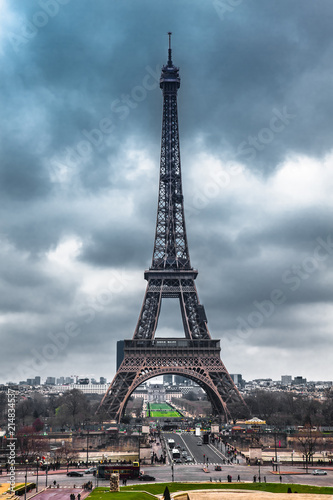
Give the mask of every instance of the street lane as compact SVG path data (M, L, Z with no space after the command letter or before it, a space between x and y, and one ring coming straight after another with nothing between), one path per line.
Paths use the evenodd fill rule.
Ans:
M203 444L199 446L198 442L203 440L200 437L196 436L192 433L185 432L183 433L162 433L165 439L166 445L169 438L174 439L176 446L181 446L181 449L185 449L190 456L194 459L194 463L203 464L207 464L207 457L209 464L216 464L221 465L225 457L218 449L214 447L210 444Z
M222 471L215 471L215 466L208 464L208 472L204 472L203 468L203 464L191 464L187 465L179 464L175 464L174 469L174 481L191 481L195 482L202 481L218 481L227 482L227 475L232 475L232 482L236 482L239 474L241 482L253 482L253 476L256 475L258 480L259 470L257 466L233 465L222 465ZM310 474L312 473L296 475L291 474L282 476L282 483L287 484L305 484L321 486L332 486L333 482L333 471L328 471L327 476L317 476ZM77 486L78 487L90 480L93 482L93 486L97 485L97 479L90 475L86 475L81 478L68 477L64 474L54 474L48 483L53 485L55 479L60 488ZM153 466L145 466L141 467L141 471L155 477L157 482L166 482L171 481L171 468L169 464L165 465L159 465ZM280 479L279 474L272 474L272 470L271 466L261 466L261 481L265 478L267 483L279 483ZM108 480L98 479L98 486L108 487ZM45 488L45 476L39 479L39 490ZM17 482L24 483L24 473L19 473L16 478ZM28 471L28 482L36 482L36 478ZM0 483L9 481L8 475L4 474L0 477ZM302 472L305 470L295 466L294 468L287 469L296 472ZM128 480L126 484L138 484L140 481Z

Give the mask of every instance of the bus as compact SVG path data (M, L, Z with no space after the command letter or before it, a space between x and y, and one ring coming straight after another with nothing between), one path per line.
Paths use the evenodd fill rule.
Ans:
M139 462L133 462L130 464L112 463L106 464L102 464L98 466L98 478L106 479L109 480L112 473L119 473L120 479L135 479L139 477L140 471L140 467Z
M173 449L175 447L175 443L174 439L168 439L168 443L169 449Z

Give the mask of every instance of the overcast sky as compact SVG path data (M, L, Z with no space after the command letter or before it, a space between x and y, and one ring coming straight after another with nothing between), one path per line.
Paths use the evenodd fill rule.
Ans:
M181 86L178 96L183 184L187 228L192 266L199 270L197 285L200 301L205 306L211 337L221 339L222 359L230 373L241 373L245 379L302 375L311 380L332 380L333 358L333 273L332 182L333 138L333 5L331 0L217 0L97 0L0 0L1 142L0 187L0 312L1 346L0 382L17 381L36 376L106 376L110 381L115 372L116 340L132 338L146 287L142 271L151 265L157 203L162 107L162 96L158 84L160 71L167 58L167 31L173 31L173 61L180 68ZM164 299L157 336L184 336L178 302Z

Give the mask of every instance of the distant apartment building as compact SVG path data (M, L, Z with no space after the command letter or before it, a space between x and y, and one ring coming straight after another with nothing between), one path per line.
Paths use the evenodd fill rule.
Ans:
M307 379L302 377L303 376L298 376L293 378L295 379L292 381L292 385L306 385L307 381Z
M63 392L69 391L75 389L77 389L86 394L105 394L108 388L108 384L95 384L91 383L85 384L72 384L60 386L57 386L57 390L63 390Z
M54 377L47 377L45 383L45 385L56 385L56 378Z
M174 375L174 384L177 385L185 385L189 386L193 385L193 381L191 379L178 375Z
M173 376L172 374L168 374L163 376L163 383L166 384L172 385L173 381Z
M245 384L245 381L243 379L241 374L230 374L230 376L235 384L238 388L242 388Z
M282 375L281 378L281 384L287 386L287 385L291 385L292 381L292 376L290 375Z

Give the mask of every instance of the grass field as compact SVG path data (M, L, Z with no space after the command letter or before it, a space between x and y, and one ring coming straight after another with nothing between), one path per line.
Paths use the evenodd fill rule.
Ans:
M104 500L116 498L120 500L152 500L152 496L146 493L142 492L131 492L127 491L121 492L116 492L112 493L107 490L103 488L97 488L90 494L88 498L92 500Z
M147 417L158 418L180 418L182 415L177 411L172 408L172 406L167 403L148 403L147 406Z
M171 411L150 411L150 417L157 418L178 418L182 416L175 410L169 410Z
M143 492L145 491L154 495L163 494L165 487L168 486L170 493L180 491L204 489L231 489L250 490L265 491L275 493L287 493L290 486L292 492L333 495L333 487L321 487L305 485L295 484L265 483L188 483L164 483L144 484L121 487L120 492L115 493L111 493L104 487L95 489L89 496L89 500L106 500L115 498L119 499L140 500L147 500L153 498Z
M151 410L170 410L171 407L170 406L168 403L149 403L149 406Z

